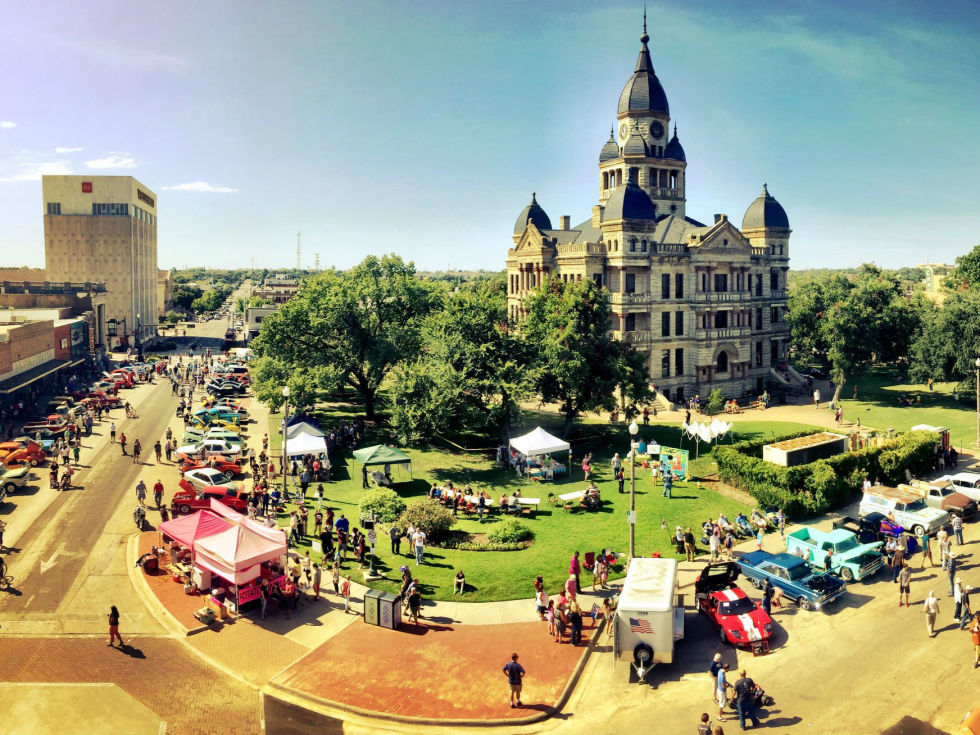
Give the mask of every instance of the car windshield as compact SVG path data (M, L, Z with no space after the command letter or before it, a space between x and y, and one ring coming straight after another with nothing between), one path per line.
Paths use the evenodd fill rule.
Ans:
M801 579L805 577L810 573L806 565L807 564L799 564L788 569L789 579Z
M754 604L749 598L741 598L734 601L723 601L719 607L719 613L722 615L738 615L750 613L756 608Z
M837 553L839 553L847 551L857 547L858 543L857 538L851 537L841 541L837 545Z
M918 511L924 510L926 506L923 500L916 500L906 504L905 510L913 512Z

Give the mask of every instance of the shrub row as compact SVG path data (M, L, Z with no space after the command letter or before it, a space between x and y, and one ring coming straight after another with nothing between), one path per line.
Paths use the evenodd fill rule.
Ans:
M905 481L905 471L918 475L931 470L938 438L930 432L917 431L900 434L880 445L838 455L796 467L782 467L761 460L762 447L766 444L807 435L813 432L802 432L786 435L777 439L761 439L724 446L717 446L712 450L721 480L748 492L765 508L781 507L792 518L820 513L845 504L860 490L865 477L891 484Z
M528 540L523 542L447 542L440 547L443 548L465 551L513 551L526 549L531 545Z

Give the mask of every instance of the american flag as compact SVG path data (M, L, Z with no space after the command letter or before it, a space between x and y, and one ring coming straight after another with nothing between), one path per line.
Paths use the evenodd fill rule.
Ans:
M652 634L653 631L648 620L644 619L637 619L629 618L630 628L631 632L636 633Z

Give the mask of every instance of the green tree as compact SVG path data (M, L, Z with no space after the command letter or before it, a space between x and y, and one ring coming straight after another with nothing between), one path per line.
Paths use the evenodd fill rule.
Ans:
M252 344L259 354L271 357L293 369L307 369L328 387L340 388L346 385L360 393L368 420L374 418L377 393L383 381L394 366L417 353L420 345L420 324L437 303L434 288L419 281L415 276L414 266L394 255L370 256L348 272L322 272L305 281L296 296L263 321L260 335Z
M528 369L531 357L527 344L508 322L506 311L506 284L501 278L467 284L444 296L443 308L432 312L422 325L422 346L419 359L398 369L392 392L391 420L394 427L410 443L424 443L438 433L463 430L490 430L504 438L509 436L511 423L519 411L519 402L533 391L533 378Z
M907 297L898 279L869 263L861 266L854 277L837 274L798 284L790 294L789 312L794 346L804 360L813 359L829 363L835 388L833 400L837 401L847 377L868 365L895 362L904 365L913 342L921 330L922 316L926 307L921 295Z
M575 418L585 412L614 407L617 387L631 401L643 400L648 394L648 375L643 358L628 345L612 339L608 332L610 312L606 294L590 280L570 283L549 279L527 297L524 304L529 314L521 326L526 342L533 347L536 356L533 374L536 388L545 401L558 403L565 420L564 430L566 438L571 435Z
M925 312L922 331L912 346L912 367L910 372L912 379L923 382L930 378L937 380L960 380L972 378L976 369L975 360L980 354L980 289L970 289L950 294L939 309L934 307Z
M185 310L190 310L194 301L202 296L203 292L198 286L185 283L177 284L175 279L174 296L174 305Z
M951 290L959 290L963 288L973 288L980 284L980 244L968 253L956 258L956 267L953 271L945 280L944 285Z

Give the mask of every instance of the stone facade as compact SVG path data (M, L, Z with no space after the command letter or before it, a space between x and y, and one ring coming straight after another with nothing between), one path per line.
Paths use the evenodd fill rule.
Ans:
M784 210L766 190L751 204L738 228L722 213L708 226L686 216L686 157L675 130L668 141L670 118L666 97L652 67L645 28L637 67L621 94L616 124L600 153L598 202L590 218L572 228L568 216L561 216L557 230L534 196L517 220L507 260L509 316L519 320L524 314L522 303L528 292L550 277L572 282L590 279L608 290L612 314L610 328L614 337L630 343L647 357L650 379L669 400L682 401L720 387L728 398L788 387L789 376L775 369L787 360L789 337L786 294L790 228Z
M46 270L47 278L54 281L90 281L106 283L105 320L116 323L116 336L110 338L112 347L134 342L138 321L141 341L146 342L155 335L155 324L159 315L158 302L156 195L132 176L42 176Z

